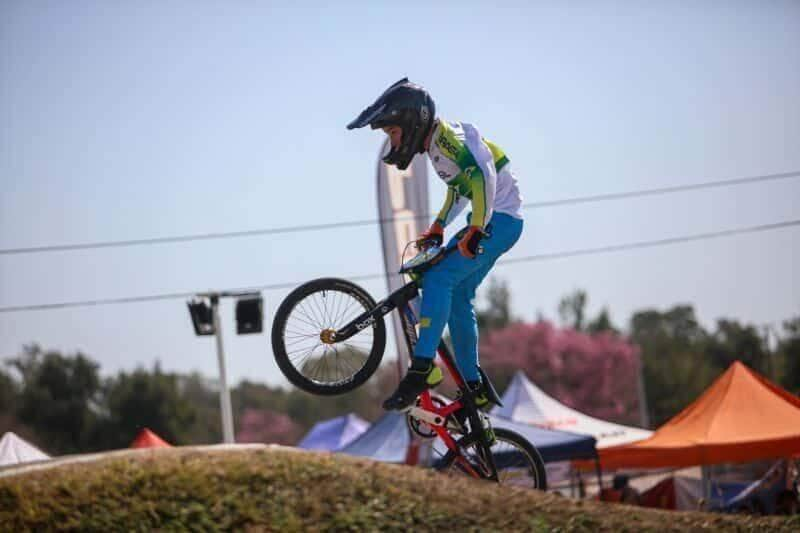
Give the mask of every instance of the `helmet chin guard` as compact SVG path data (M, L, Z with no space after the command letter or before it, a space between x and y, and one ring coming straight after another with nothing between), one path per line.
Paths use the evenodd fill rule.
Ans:
M432 98L424 88L411 82L407 78L403 78L388 88L375 102L360 113L358 117L347 125L348 129L360 128L369 125L373 130L389 126L399 126L402 131L400 146L391 148L387 155L382 158L385 163L393 165L402 170L408 167L415 154L424 152L424 142L433 127L435 116L435 105Z

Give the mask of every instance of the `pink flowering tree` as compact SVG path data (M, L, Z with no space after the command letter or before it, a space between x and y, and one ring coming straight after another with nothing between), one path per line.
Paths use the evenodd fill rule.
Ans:
M239 429L235 440L240 443L274 443L288 445L295 445L302 432L302 428L285 414L269 410L247 408L242 413L237 425Z
M517 323L498 330L490 331L482 337L480 347L481 364L493 378L497 376L499 383L505 383L516 370L522 370L543 390L564 404L590 415L612 421L634 423L638 422L638 404L637 385L639 358L637 347L626 339L612 332L605 331L594 334L582 333L569 328L557 328L545 320L534 324Z

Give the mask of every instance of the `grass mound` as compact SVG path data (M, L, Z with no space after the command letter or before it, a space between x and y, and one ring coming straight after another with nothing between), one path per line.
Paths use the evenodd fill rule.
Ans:
M182 449L165 449L86 463L72 464L0 478L0 531L78 530L83 531L147 530L344 531L586 531L799 530L800 520L659 511L584 501L573 501L553 494L499 487L485 482L452 478L423 469L381 464L342 456L269 448L243 451L217 451Z

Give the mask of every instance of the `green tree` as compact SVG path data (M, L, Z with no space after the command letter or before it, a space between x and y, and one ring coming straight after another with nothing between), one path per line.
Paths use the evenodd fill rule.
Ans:
M97 436L96 444L106 448L114 448L127 447L142 428L147 427L172 444L188 444L188 435L196 417L195 409L180 392L178 384L179 380L177 375L163 372L157 362L151 372L140 368L130 373L121 372L105 384L104 402L106 411L102 429Z
M23 353L8 362L18 371L22 378L21 390L18 399L17 418L32 429L51 453L72 453L86 450L91 440L91 435L97 420L95 400L100 389L100 380L96 363L80 353L73 356L64 356L57 352L43 352L39 346L32 345L23 347Z
M17 420L15 415L17 407L17 400L19 392L19 387L17 383L10 374L0 370L0 436L6 432L14 430L17 424Z
M192 406L195 413L194 420L184 432L185 442L193 444L217 443L222 441L222 433L219 394L210 380L195 372L191 374L177 376L177 387L183 400Z
M11 375L0 369L0 413L10 413L15 410L17 401L17 395L19 394L18 385Z
M577 331L584 331L586 319L586 305L589 300L584 290L579 289L563 297L558 304L558 315L561 319L561 325L569 327Z
M231 392L235 423L237 433L244 429L245 416L252 416L253 411L280 413L288 415L302 430L303 434L319 421L351 413L355 413L368 420L374 420L383 414L381 402L397 382L395 364L391 362L381 366L369 381L350 393L327 397L320 397L295 388L271 387L266 385L245 380L239 383Z
M726 369L737 359L772 380L776 379L776 369L773 367L767 345L756 327L751 325L743 325L734 320L719 319L715 332L707 337L705 352L712 366L722 372Z
M619 332L614 326L610 318L610 314L605 306L595 319L590 322L587 326L587 331L592 334L598 334L604 332L610 332L615 334L619 334Z
M508 284L493 277L494 278L490 278L486 296L487 304L485 308L476 311L476 315L479 331L482 333L492 330L502 328L515 321L511 312L511 298Z
M779 339L777 350L777 354L782 362L782 378L781 383L784 388L797 395L800 395L800 316L783 322L783 329L784 334Z
M702 351L707 334L698 323L692 306L679 305L663 313L655 310L646 310L635 313L631 320L630 337L640 348L649 418L653 427L658 427L694 400L711 382L718 374Z

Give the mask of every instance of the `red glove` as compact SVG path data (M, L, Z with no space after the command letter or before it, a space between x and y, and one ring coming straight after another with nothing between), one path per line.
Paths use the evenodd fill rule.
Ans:
M468 230L458 242L458 249L463 256L471 259L475 257L478 252L479 243L484 234L482 228L478 226L469 226Z
M438 221L434 221L430 227L420 236L416 242L417 247L421 248L428 245L439 246L443 243L443 237L444 229Z

